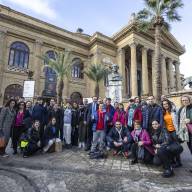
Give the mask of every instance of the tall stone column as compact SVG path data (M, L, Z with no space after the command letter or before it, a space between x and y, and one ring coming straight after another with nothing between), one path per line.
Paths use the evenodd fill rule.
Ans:
M123 80L122 81L122 98L126 98L126 93L125 89L126 91L125 82L125 78L126 80L125 75L125 50L123 49L119 49L118 52L117 59L119 67L119 72L122 76Z
M173 63L172 59L170 59L168 60L169 70L169 83L170 81L169 86L169 93L174 91L175 84L174 77Z
M148 95L149 93L149 86L148 71L147 56L147 48L143 47L142 50L142 79L143 91L143 95Z
M167 74L166 63L166 59L164 55L162 55L161 58L161 67L162 77L161 75L162 79L161 77L162 83L162 93L163 95L167 95L168 93L168 87Z
M42 65L43 61L39 58L37 57L40 56L41 56L41 51L43 43L41 40L36 40L35 45L34 52L34 56L33 60L34 58L33 67L34 72L35 88L35 96L40 96L42 91L42 90L39 89L41 88L40 85L41 85L40 78L42 69Z
M182 90L181 82L180 69L180 63L178 62L175 63L176 75L177 88L177 92L178 91Z
M0 105L4 104L3 103L3 78L4 71L5 59L6 49L7 51L6 44L6 37L7 31L5 30L1 30L0 33Z
M131 49L131 95L134 96L138 96L138 90L137 75L137 61L136 46L138 46L134 43L133 43L130 45Z

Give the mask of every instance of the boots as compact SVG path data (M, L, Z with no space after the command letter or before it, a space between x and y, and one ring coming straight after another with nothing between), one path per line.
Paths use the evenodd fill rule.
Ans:
M171 167L167 169L166 168L162 175L162 177L168 178L169 177L173 176L174 174L172 167Z

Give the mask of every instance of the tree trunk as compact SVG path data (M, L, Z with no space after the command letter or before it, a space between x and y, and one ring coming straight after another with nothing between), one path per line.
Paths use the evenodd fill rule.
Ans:
M99 84L100 83L96 82L95 91L95 96L99 97Z
M57 102L59 106L61 106L62 100L62 95L64 86L64 82L63 79L59 79L57 89Z
M160 103L161 99L161 91L162 93L161 86L162 88L161 83L162 85L161 78L161 61L160 57L161 53L161 25L158 25L158 23L155 27L155 48L154 65L154 82L153 80L154 85L153 88L154 86L153 94L157 101L157 103Z

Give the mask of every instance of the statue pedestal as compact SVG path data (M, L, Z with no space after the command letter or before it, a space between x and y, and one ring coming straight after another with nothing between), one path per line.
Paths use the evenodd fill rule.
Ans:
M112 101L113 105L115 102L122 102L122 82L120 81L109 81L109 84L106 91L106 97L110 97Z

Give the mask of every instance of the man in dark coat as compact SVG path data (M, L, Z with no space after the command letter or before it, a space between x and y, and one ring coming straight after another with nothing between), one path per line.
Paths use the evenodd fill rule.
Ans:
M40 96L38 99L37 97L37 102L33 108L32 115L32 117L33 121L38 120L40 123L40 133L41 143L43 143L43 139L44 127L47 123L47 109L44 105L43 107L43 100Z
M86 125L87 123L87 137L86 146L85 150L87 151L90 150L91 146L92 138L93 138L93 134L92 127L95 121L95 113L96 113L98 109L98 105L97 100L99 99L95 96L93 96L92 99L93 102L88 104L86 109L85 112L84 121Z
M153 120L158 120L158 123L159 121L161 127L163 127L163 112L161 106L155 103L155 99L154 96L149 96L147 100L148 104L146 108L145 106L143 120L143 128L146 129L151 135L152 125Z
M120 121L116 121L115 126L116 127L112 128L107 136L107 141L109 145L110 148L114 149L113 155L119 154L117 153L120 151L122 151L127 158L128 156L128 152L131 148L131 145L133 141L130 133L127 128L123 127Z

